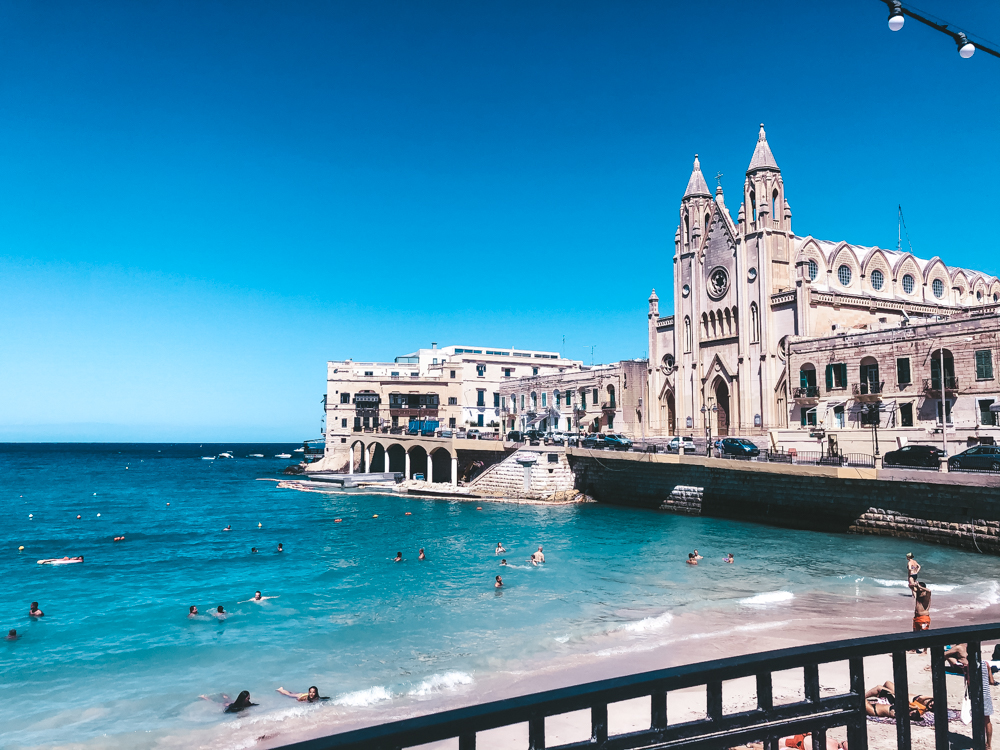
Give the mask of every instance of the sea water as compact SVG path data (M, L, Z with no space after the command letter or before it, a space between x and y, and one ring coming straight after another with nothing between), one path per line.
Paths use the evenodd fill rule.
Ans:
M900 540L798 531L595 504L553 506L295 491L272 481L290 461L273 458L292 445L143 445L0 445L0 494L4 518L0 556L0 628L17 628L20 640L0 642L0 747L247 747L302 729L315 733L343 722L388 720L416 709L431 710L454 696L472 702L485 682L584 657L599 658L725 632L784 626L820 612L892 612L896 621L871 632L907 629L904 553L914 551L935 591L934 609L963 624L964 613L992 612L1000 598L998 558ZM248 689L259 707L238 716L225 715L218 700ZM274 692L278 686L303 692L312 684L331 699L320 706L302 705ZM81 555L84 564L39 566L38 559ZM546 564L532 567L527 558L542 544ZM697 568L683 562L695 547L705 558ZM38 600L45 618L28 618L30 602ZM228 614L222 621L210 614L221 604ZM229 449L237 458L205 460ZM270 600L245 603L258 590ZM202 614L189 619L190 604ZM721 561L731 551L736 564Z

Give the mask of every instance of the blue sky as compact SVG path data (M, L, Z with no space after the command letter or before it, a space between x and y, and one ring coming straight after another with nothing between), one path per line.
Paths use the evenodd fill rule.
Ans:
M318 435L328 358L387 359L433 342L556 349L589 362L644 356L646 348L646 299L654 286L669 311L672 244L679 202L696 151L710 180L718 171L734 212L761 121L783 174L796 233L895 247L897 203L902 205L916 254L1000 275L994 219L1000 195L1000 60L981 53L962 61L950 39L910 21L899 34L887 31L885 6L876 0L829 3L503 2L371 2L360 3L173 2L0 2L0 440L297 440ZM988 39L1000 39L1000 5L922 0L920 7Z

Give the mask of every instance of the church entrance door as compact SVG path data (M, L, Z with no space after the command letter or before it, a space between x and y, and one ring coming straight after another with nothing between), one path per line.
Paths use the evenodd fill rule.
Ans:
M718 408L717 417L717 434L721 437L729 435L730 413L730 396L728 387L725 381L720 380L717 384L715 389L716 399L716 404Z

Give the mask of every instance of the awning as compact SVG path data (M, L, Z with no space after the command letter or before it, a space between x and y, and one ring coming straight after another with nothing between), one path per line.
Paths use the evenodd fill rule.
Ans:
M990 411L993 412L1000 412L1000 404L996 403L992 403L990 407Z
M548 414L542 414L534 418L527 422L527 426L530 427L539 424L543 420L547 418Z

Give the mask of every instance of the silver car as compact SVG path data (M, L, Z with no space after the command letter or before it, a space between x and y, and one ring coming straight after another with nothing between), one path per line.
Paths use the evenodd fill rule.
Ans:
M681 440L683 440L683 446L685 453L694 453L696 449L693 438L689 437L673 437L668 445L668 452L673 453L678 453L681 445Z

